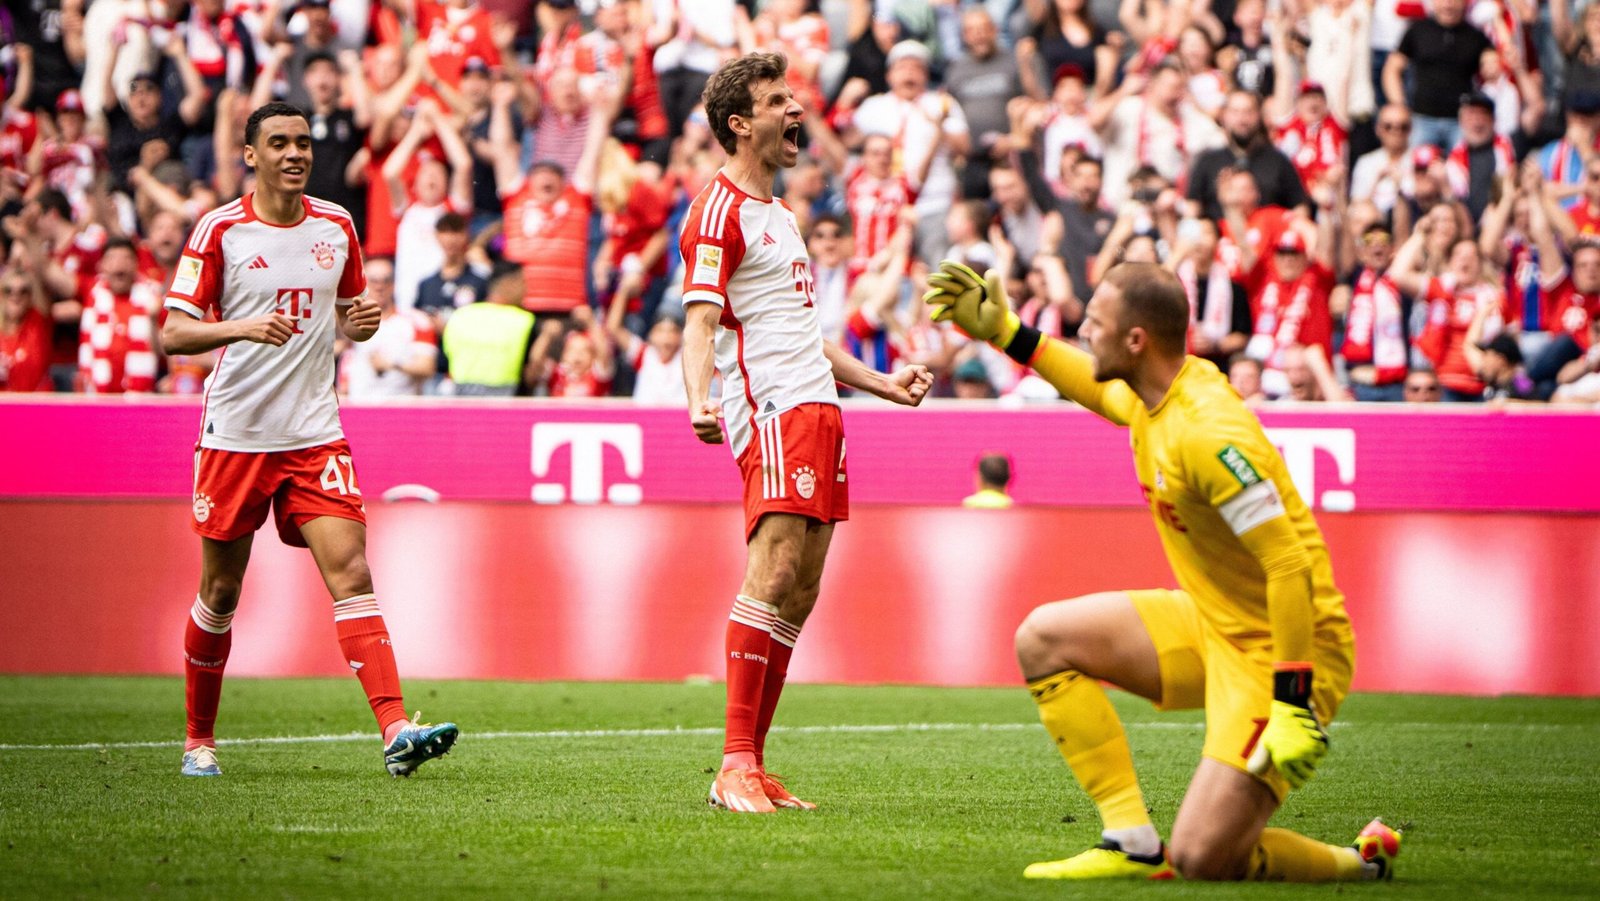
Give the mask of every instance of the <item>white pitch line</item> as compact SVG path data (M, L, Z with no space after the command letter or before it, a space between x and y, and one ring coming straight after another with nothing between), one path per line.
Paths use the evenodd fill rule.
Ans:
M854 724L770 727L773 733L794 734L863 734L941 732L1016 732L1042 729L1039 723L946 723ZM723 734L722 727L664 728L467 732L463 735L471 741L496 740L548 740L602 738L643 738L685 736L717 736ZM1413 722L1354 724L1358 727L1388 730L1511 730L1545 732L1595 728L1594 724L1574 723L1457 723ZM181 748L185 742L178 740L127 742L98 742L67 744L0 744L0 751L64 751ZM218 739L218 746L247 746L378 741L373 733L353 732L344 734ZM1133 731L1203 731L1203 722L1139 722L1124 725ZM1347 722L1334 722L1330 728L1342 730L1353 725Z
M718 736L723 734L723 727L665 728L467 732L463 736L472 741L493 740L538 740L604 738L640 738L686 736ZM801 726L771 726L771 732L790 734L908 733L921 732L986 731L1006 732L1041 729L1038 723L906 723L902 724L864 724ZM0 744L0 751L71 751L168 748L183 747L183 740L130 742L100 742L69 744ZM218 746L237 746L378 741L373 733L354 732L342 734L224 739L217 740ZM1132 724L1133 728L1199 728L1199 724L1159 723Z

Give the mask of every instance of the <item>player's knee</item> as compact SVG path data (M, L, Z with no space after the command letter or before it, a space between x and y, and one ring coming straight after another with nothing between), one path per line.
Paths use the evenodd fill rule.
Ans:
M1043 608L1035 608L1025 618L1016 630L1014 644L1019 664L1026 675L1036 675L1054 672L1067 668L1069 663L1066 659L1058 642L1054 641L1050 632L1045 626Z
M1172 865L1184 879L1202 881L1235 881L1244 878L1249 858L1237 856L1231 849L1199 843L1183 842L1176 836L1168 850Z
M348 559L331 565L324 575L330 589L337 599L372 592L372 580L367 562L362 555L356 555Z
M797 567L792 561L782 560L771 560L759 571L752 574L748 581L747 594L776 605L795 594L797 586Z
M213 576L207 579L200 593L205 606L214 613L223 614L231 613L237 606L242 590L242 580L230 575L225 576Z

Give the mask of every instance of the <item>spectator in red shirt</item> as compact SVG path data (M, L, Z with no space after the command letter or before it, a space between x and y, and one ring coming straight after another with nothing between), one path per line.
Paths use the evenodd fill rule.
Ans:
M0 391L15 392L50 391L52 386L49 376L52 328L48 315L49 304L43 292L16 266L0 274Z
M472 57L481 58L494 68L501 64L501 57L493 36L494 24L489 14L478 6L474 0L414 0L414 16L421 39L426 43L429 61L438 78L453 88L459 84L467 60Z
M667 269L666 250L670 237L665 226L669 216L669 198L656 181L646 179L619 140L608 139L602 152L597 194L605 236L597 251L593 265L593 287L602 310L621 305L635 335L642 335L652 321L664 290Z
M524 307L532 312L563 317L586 304L587 241L599 155L615 111L615 92L601 91L605 98L594 110L578 164L570 175L558 164L539 161L524 175L519 161L520 150L511 133L510 107L515 97L515 87L503 82L493 87L490 140L495 152L496 181L504 204L505 259L523 266L525 282Z
M1591 346L1589 325L1600 319L1600 243L1590 239L1580 239L1572 245L1570 268L1565 262L1551 227L1542 215L1533 217L1530 224L1539 254L1541 285L1544 300L1542 318L1554 337L1529 360L1528 373L1535 381L1552 390L1563 368L1584 356Z
M598 83L607 83L617 90L626 89L626 101L613 128L613 135L633 149L640 160L665 166L670 148L668 120L663 109L653 61L654 49L646 42L641 4L632 0L603 0L594 15L595 28L579 40L574 68L583 76L582 89L592 96Z
M537 51L533 73L542 89L556 72L575 70L583 31L576 0L539 0L537 18L542 37Z
M1304 348L1304 361L1327 399L1335 399L1341 393L1331 388L1331 315L1328 301L1335 281L1331 267L1333 226L1325 223L1313 233L1314 244L1306 239L1310 224L1301 222L1286 229L1275 244L1273 255L1250 298L1253 315L1253 329L1245 353L1263 363L1262 389L1273 399L1291 394L1290 350Z
M82 391L99 394L150 393L155 391L159 358L155 337L164 293L162 285L139 276L136 245L124 238L114 238L108 241L99 266L99 277L81 279L79 298L83 308L79 352L79 378Z
M26 205L18 216L6 219L6 235L21 246L21 265L36 273L41 287L52 302L50 313L54 328L51 374L57 391L73 391L77 370L79 334L82 306L78 298L79 276L95 273L108 238L106 230L97 223L86 222L81 225L74 222L70 203L60 191L47 188Z
M535 391L551 397L590 398L609 396L615 373L614 353L604 329L596 322L592 309L585 305L573 309L570 319L571 327L563 333L560 319L548 319L531 349L529 366L532 371ZM559 359L550 359L550 349L558 340L561 345Z
M1227 270L1231 278L1253 291L1270 259L1270 255L1291 219L1290 211L1278 206L1259 206L1260 192L1254 175L1247 167L1225 167L1217 177L1217 199L1223 213L1216 256Z
M1467 336L1482 307L1488 306L1496 314L1504 307L1504 293L1494 280L1485 278L1478 243L1470 238L1459 238L1451 247L1444 274L1429 278L1421 269L1422 249L1431 231L1440 227L1439 218L1453 215L1443 206L1423 220L1397 254L1389 272L1396 285L1426 307L1426 325L1414 343L1433 365L1448 401L1466 402L1482 400L1484 386L1465 350ZM1501 330L1499 321L1491 327L1480 327L1481 334L1490 339Z
M1314 185L1329 167L1344 164L1348 145L1348 134L1330 112L1324 88L1320 83L1307 81L1300 84L1300 92L1294 103L1294 114L1276 129L1274 137L1279 149L1291 159L1304 186Z

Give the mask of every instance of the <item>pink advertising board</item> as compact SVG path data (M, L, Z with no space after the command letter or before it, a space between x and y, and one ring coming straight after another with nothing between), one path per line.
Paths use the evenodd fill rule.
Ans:
M594 504L730 502L737 500L738 479L728 449L697 443L677 408L645 408L626 403L425 400L395 405L345 405L343 416L364 492L369 497ZM1319 510L1600 513L1600 478L1596 478L1594 450L1600 443L1600 417L1588 412L1344 406L1266 411L1261 418L1283 453L1301 493ZM945 505L971 492L973 462L984 451L1007 452L1014 461L1014 495L1021 504L1100 508L1141 506L1124 432L1068 404L1015 409L948 401L909 411L865 401L845 407L853 504ZM188 497L201 408L195 401L160 399L0 399L0 498L160 499Z

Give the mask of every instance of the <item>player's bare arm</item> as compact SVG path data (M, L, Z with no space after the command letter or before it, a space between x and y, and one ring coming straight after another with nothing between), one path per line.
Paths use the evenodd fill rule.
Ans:
M709 398L714 366L714 339L721 308L715 304L702 302L690 304L686 310L682 352L691 426L699 440L709 444L722 444L724 439L720 423L721 406Z
M274 313L248 319L216 321L198 319L180 310L170 309L161 333L162 351L168 355L194 355L241 341L245 341L276 346L283 346L294 334L294 323L285 315Z
M903 367L893 373L885 374L872 369L831 343L824 342L824 354L832 366L835 379L843 384L895 403L910 406L918 406L926 396L933 383L933 377L928 368L920 364Z

